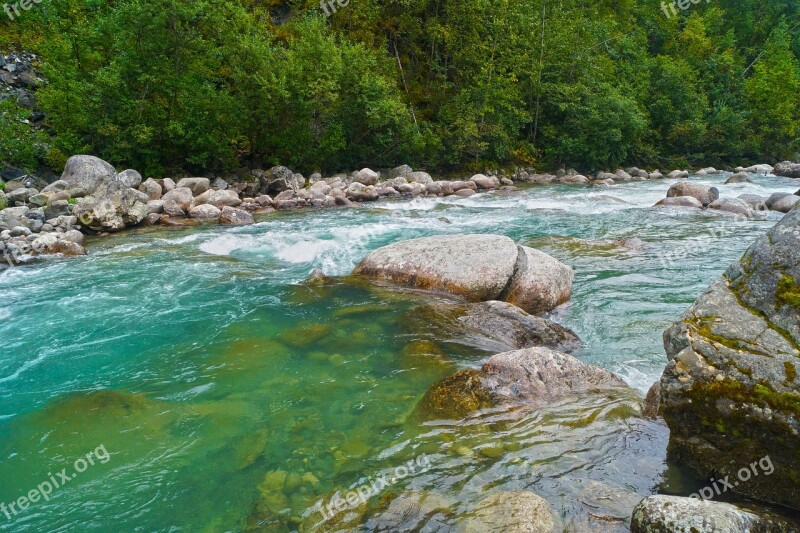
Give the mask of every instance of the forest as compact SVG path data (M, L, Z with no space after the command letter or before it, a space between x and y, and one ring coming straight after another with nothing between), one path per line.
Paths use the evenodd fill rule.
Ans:
M38 55L37 68L46 81L35 94L44 118L30 127L29 112L10 99L0 102L0 161L27 169L43 165L58 171L70 155L89 152L121 166L157 175L177 171L196 172L282 164L302 172L350 170L365 165L387 167L403 163L438 171L514 166L571 167L584 171L613 168L624 163L655 167L775 161L798 158L800 146L800 1L712 0L674 11L658 1L608 0L351 0L347 2L220 0L46 0L0 22L0 51L29 50Z

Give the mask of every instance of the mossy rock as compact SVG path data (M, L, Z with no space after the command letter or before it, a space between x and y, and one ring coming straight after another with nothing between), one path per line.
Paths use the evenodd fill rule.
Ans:
M443 379L433 385L426 394L418 407L421 412L428 416L446 419L461 419L481 409L493 407L495 402L488 391L482 383L481 374L478 370L469 369L458 372L454 375Z

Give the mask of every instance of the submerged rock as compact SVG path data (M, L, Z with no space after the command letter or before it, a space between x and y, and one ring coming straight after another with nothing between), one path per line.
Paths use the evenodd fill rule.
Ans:
M531 347L542 346L569 353L576 351L582 346L580 340L574 332L547 319L531 315L509 303L496 301L469 304L442 302L435 302L412 309L400 319L399 325L412 334L417 335L423 334L440 342L461 344L492 353L497 353Z
M766 511L753 512L728 503L673 496L658 495L645 498L635 508L632 516L631 533L707 533L730 532L770 533L797 532L797 526L778 516Z
M677 461L691 467L700 477L734 475L740 469L768 456L775 465L773 474L755 477L733 489L747 495L796 507L800 507L800 436L800 382L797 378L797 366L800 355L800 244L800 211L795 210L751 246L740 261L729 268L664 334L664 346L670 360L661 379L661 412L670 428L670 453Z
M555 533L556 527L552 509L544 499L532 492L521 491L517 492L502 492L489 496L478 504L469 517L463 522L461 531L465 533L485 533L489 532L516 533Z
M483 336L487 341L484 345L494 344L496 351L502 351L541 346L568 353L579 350L582 342L574 332L549 320L531 315L512 304L498 301L490 301L470 305L466 313L457 320L468 330L464 333Z
M517 245L508 237L496 235L458 235L454 236L437 236L399 242L379 249L368 255L355 269L353 273L417 288L450 292L472 301L506 300L532 313L546 312L570 299L573 275L571 268L542 252Z
M612 389L629 389L622 379L608 371L582 362L570 355L539 347L502 353L492 356L480 370L465 370L444 379L433 385L421 402L419 407L425 415L446 418L462 418L478 410L505 404L521 403L532 404L548 403L562 397Z

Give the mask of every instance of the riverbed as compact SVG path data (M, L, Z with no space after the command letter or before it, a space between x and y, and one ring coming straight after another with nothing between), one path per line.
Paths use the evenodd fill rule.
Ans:
M660 375L666 361L660 334L755 240L783 216L772 211L762 220L741 220L721 212L653 207L674 181L662 180L589 188L559 185L490 192L466 198L425 198L370 203L360 208L289 211L265 215L253 226L232 228L213 225L188 228L136 230L88 241L88 257L45 261L0 272L0 502L13 503L65 468L75 477L10 518L0 512L0 531L289 531L314 526L325 532L340 520L371 530L391 527L393 497L439 502L425 512L401 514L408 530L456 531L480 500L495 492L529 490L545 497L566 531L624 531L628 503L659 491L683 492L685 480L666 462L667 426L635 416L628 397L574 398L534 411L511 409L483 413L464 422L421 419L415 407L432 383L466 367L477 367L491 354L420 325L418 310L437 296L380 289L343 280L321 285L303 284L315 267L329 276L344 276L373 249L400 240L439 234L495 233L549 253L576 270L572 300L549 317L575 331L585 343L577 358L617 373L642 395ZM722 197L797 191L796 180L752 175L753 184L722 185L730 173L691 179L719 187ZM393 480L365 506L355 506L323 524L319 505L385 474ZM110 456L77 472L75 460L102 446ZM400 478L396 468L422 456L429 466Z

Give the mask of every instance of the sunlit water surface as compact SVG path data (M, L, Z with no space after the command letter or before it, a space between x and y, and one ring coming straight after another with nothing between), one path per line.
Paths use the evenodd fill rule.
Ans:
M389 292L344 282L312 287L301 284L315 267L332 276L346 275L371 250L401 240L436 234L497 233L545 251L575 268L573 300L551 317L576 331L586 344L578 357L618 373L643 395L666 364L660 334L754 240L781 217L773 212L763 221L744 221L709 211L651 208L670 186L671 181L629 183L602 189L551 186L457 198L385 202L350 210L313 210L271 214L252 227L146 230L93 240L87 257L7 269L0 276L0 503L14 502L100 446L111 454L11 519L0 513L0 531L176 531L307 530L323 520L317 506L386 474L390 480L400 465L423 456L430 466L393 482L368 502L317 526L319 531L361 526L368 530L458 531L477 502L496 491L530 490L546 498L566 531L623 531L631 506L646 494L676 488L665 462L667 431L663 425L631 416L630 397L575 398L538 410L511 409L485 413L465 422L421 420L414 408L432 383L467 366L478 366L490 354L414 328L414 313L430 296ZM718 185L724 198L746 193L794 192L799 185L787 178L753 177L755 184L723 185L726 175L695 180ZM437 502L405 508L392 499L401 494ZM614 243L633 236L643 242Z

